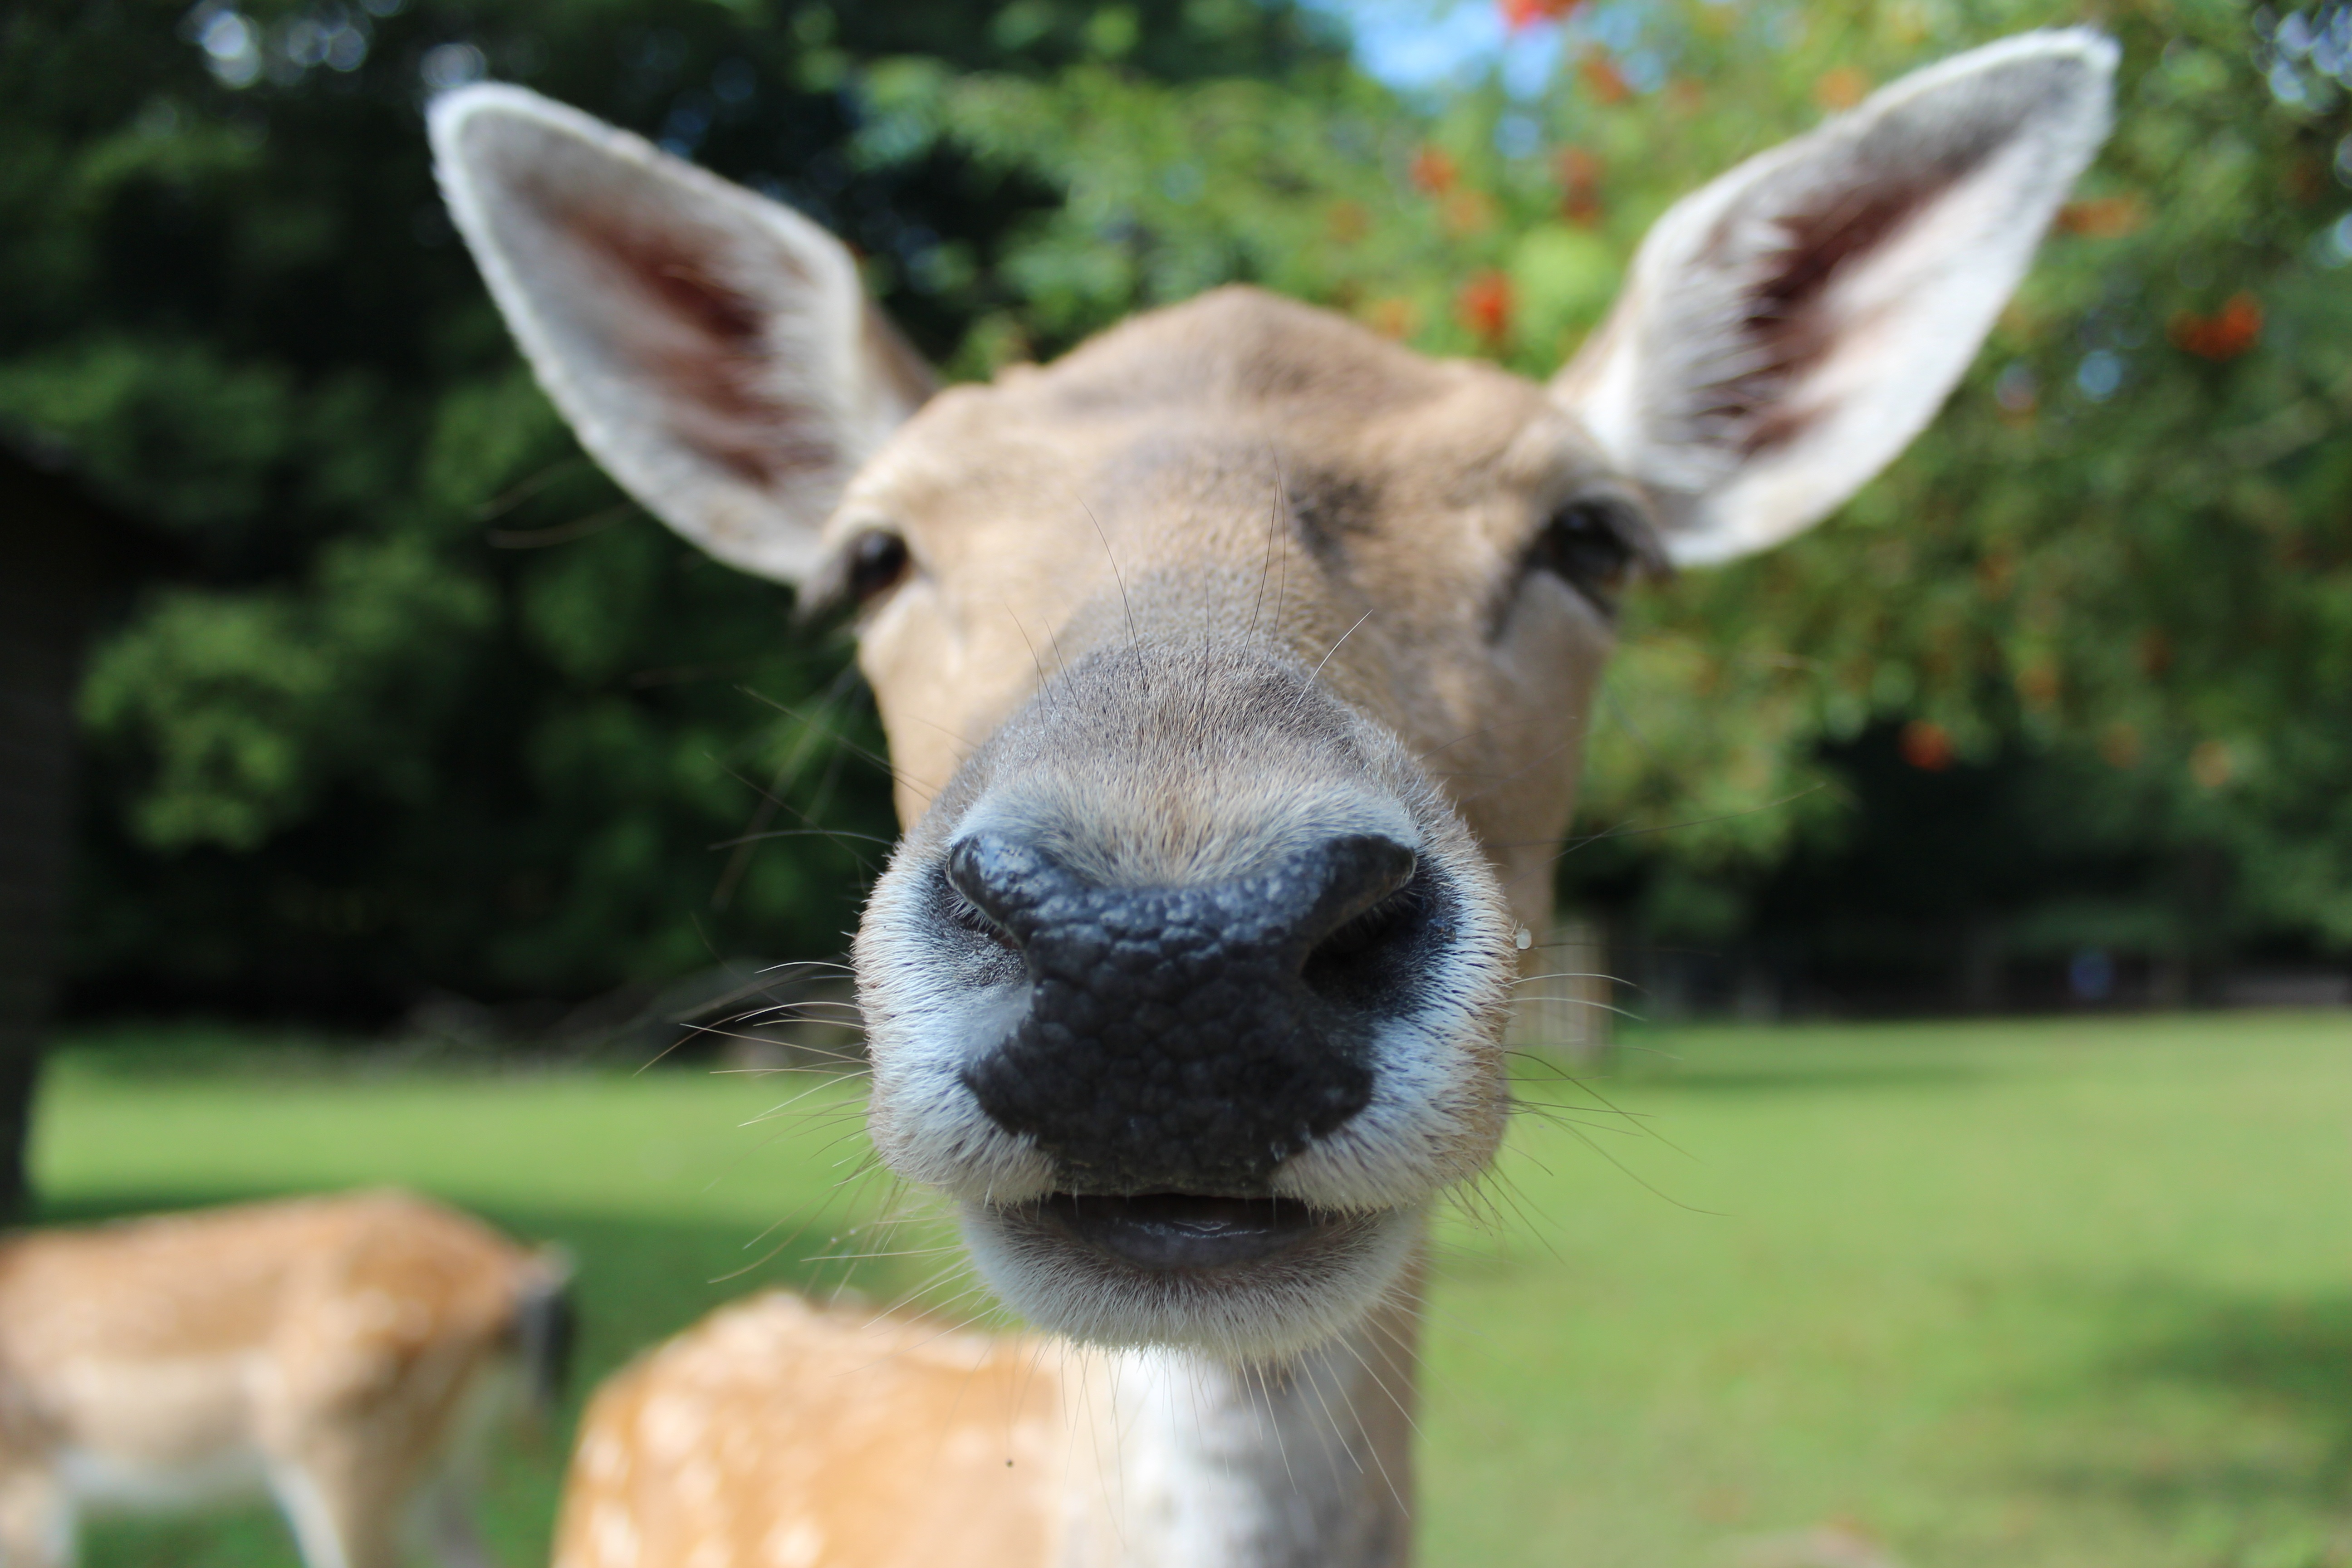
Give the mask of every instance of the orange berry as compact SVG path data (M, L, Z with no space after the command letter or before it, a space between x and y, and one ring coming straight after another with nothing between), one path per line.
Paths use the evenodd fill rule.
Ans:
M1898 747L1906 763L1924 771L1939 772L1948 768L1955 759L1956 748L1948 731L1941 725L1927 720L1913 720L1905 725L1899 735Z
M1455 310L1460 321L1492 346L1499 344L1508 334L1517 300L1508 277L1490 268L1475 276L1458 292Z
M1409 178L1417 188L1433 195L1443 195L1453 188L1458 179L1458 168L1454 159L1440 148L1423 147L1415 153L1409 169Z

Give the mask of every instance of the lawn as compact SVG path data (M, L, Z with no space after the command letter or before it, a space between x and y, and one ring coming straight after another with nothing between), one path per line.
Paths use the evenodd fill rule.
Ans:
M1424 1561L1484 1568L1856 1568L1875 1559L1919 1568L2305 1568L2352 1562L2352 1015L2221 1015L2031 1023L1644 1031L1587 1088L1530 1065L1521 1089L1533 1102L1482 1205L1502 1218L1445 1222L1434 1294L1424 1427ZM889 1195L854 1174L866 1154L847 1089L821 1083L802 1105L761 1121L798 1083L667 1068L634 1076L360 1070L268 1056L192 1073L118 1042L68 1053L46 1090L35 1153L47 1215L64 1219L370 1182L405 1182L574 1250L586 1325L582 1388L646 1342L757 1284L837 1280L820 1256L873 1249L850 1229ZM274 1521L260 1511L223 1521L101 1525L87 1559L100 1568L216 1568L294 1563ZM543 1562L561 1445L508 1447L492 1496L494 1539L511 1564ZM856 1262L854 1283L879 1297L919 1287L939 1260L897 1256Z

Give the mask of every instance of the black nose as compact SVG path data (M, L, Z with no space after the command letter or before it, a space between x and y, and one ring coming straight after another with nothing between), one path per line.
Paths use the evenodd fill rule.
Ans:
M1277 1164L1360 1111L1372 1091L1369 1045L1433 920L1434 903L1411 848L1381 836L1333 837L1259 874L1219 884L1170 888L1104 888L1082 879L1034 847L991 834L959 841L946 858L946 878L998 939L1019 952L1028 978L1028 1008L1004 1041L968 1068L963 1079L988 1114L1005 1130L1031 1136L1055 1162L1069 1191L1112 1195L1169 1191L1241 1197L1264 1196Z

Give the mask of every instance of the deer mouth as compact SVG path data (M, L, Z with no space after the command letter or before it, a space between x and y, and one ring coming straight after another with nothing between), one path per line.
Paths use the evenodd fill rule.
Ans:
M1068 1241L1117 1264L1145 1271L1210 1271L1245 1268L1290 1254L1351 1223L1341 1216L1320 1215L1302 1202L1286 1198L1247 1199L1166 1193L1125 1196L1097 1196L1058 1192L1034 1205L1032 1224L1060 1232Z
M1188 1348L1236 1363L1281 1363L1333 1340L1361 1320L1406 1268L1419 1226L1416 1208L1339 1213L1282 1196L1245 1198L1179 1193L1111 1196L1061 1192L1015 1204L966 1204L963 1233L981 1274L1008 1305L1036 1326L1097 1345Z

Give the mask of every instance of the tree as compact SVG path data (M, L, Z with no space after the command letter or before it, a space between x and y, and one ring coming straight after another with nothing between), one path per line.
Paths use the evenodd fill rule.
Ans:
M236 1005L376 1019L435 985L478 996L574 998L629 981L656 982L734 952L821 954L839 949L869 862L892 830L875 731L838 638L790 624L788 595L707 563L645 518L581 458L516 358L431 189L419 111L429 91L488 71L540 87L804 207L861 248L873 283L923 345L943 355L1009 293L992 264L1006 226L1053 194L953 153L873 157L862 79L867 62L905 51L1031 74L1090 58L1160 78L1278 71L1335 46L1286 7L1201 0L1097 7L1022 0L992 15L947 2L780 11L684 0L153 3L46 0L0 20L0 124L12 152L0 184L0 422L69 463L107 498L185 541L193 571L152 591L97 651L80 709L93 752L74 969L87 1005Z
M2229 954L2352 952L2352 7L2257 15L2191 0L2158 0L2109 19L2125 49L2116 134L1969 380L1914 452L1813 537L1732 569L1692 573L1638 599L1609 688L1565 883L1572 898L1612 903L1648 939L1752 945L1769 929L1825 965L1919 975L1973 948L2054 956L2092 942L2150 958L2179 994ZM1528 28L1520 47L1557 49L1557 65L1522 97L1491 69L1414 110L1355 80L1145 85L1084 65L1051 83L901 67L874 74L880 127L909 149L941 140L1065 193L1030 218L1003 262L1026 296L995 341L1059 342L1133 310L1239 277L1332 305L1429 351L1487 354L1543 376L1599 321L1638 237L1674 197L1906 68L2019 27L2071 19L2048 5L1727 6L1701 3L1595 6ZM1977 857L1964 867L1871 847L1909 784L1978 777ZM1912 845L1951 832L1912 805Z
M40 0L0 21L8 167L0 177L0 421L63 450L114 503L176 531L198 562L193 579L156 591L100 649L82 700L95 757L76 965L85 1002L219 1003L380 1016L430 984L484 996L573 997L741 952L834 952L889 821L870 721L837 641L788 626L786 595L696 560L585 465L518 364L438 211L417 135L422 94L482 70L525 80L806 207L856 245L887 305L952 375L1052 353L1129 310L1242 278L1332 306L1430 352L1486 354L1543 375L1595 325L1642 231L1675 196L1914 64L2068 12L2028 1L1521 5L1507 64L1406 97L1364 76L1307 13L1250 0L764 8L694 0L402 0L178 7ZM2140 0L2107 20L2126 48L2117 133L1974 374L1915 451L1812 538L1733 569L1692 573L1636 598L1609 688L1566 887L1655 942L1788 948L1817 970L1930 979L1956 952L2061 956L2085 943L2147 956L2185 989L2234 954L2352 952L2352 563L2347 77L2352 16L2341 3L2252 17L2217 0ZM1924 859L1921 827L1978 852Z

